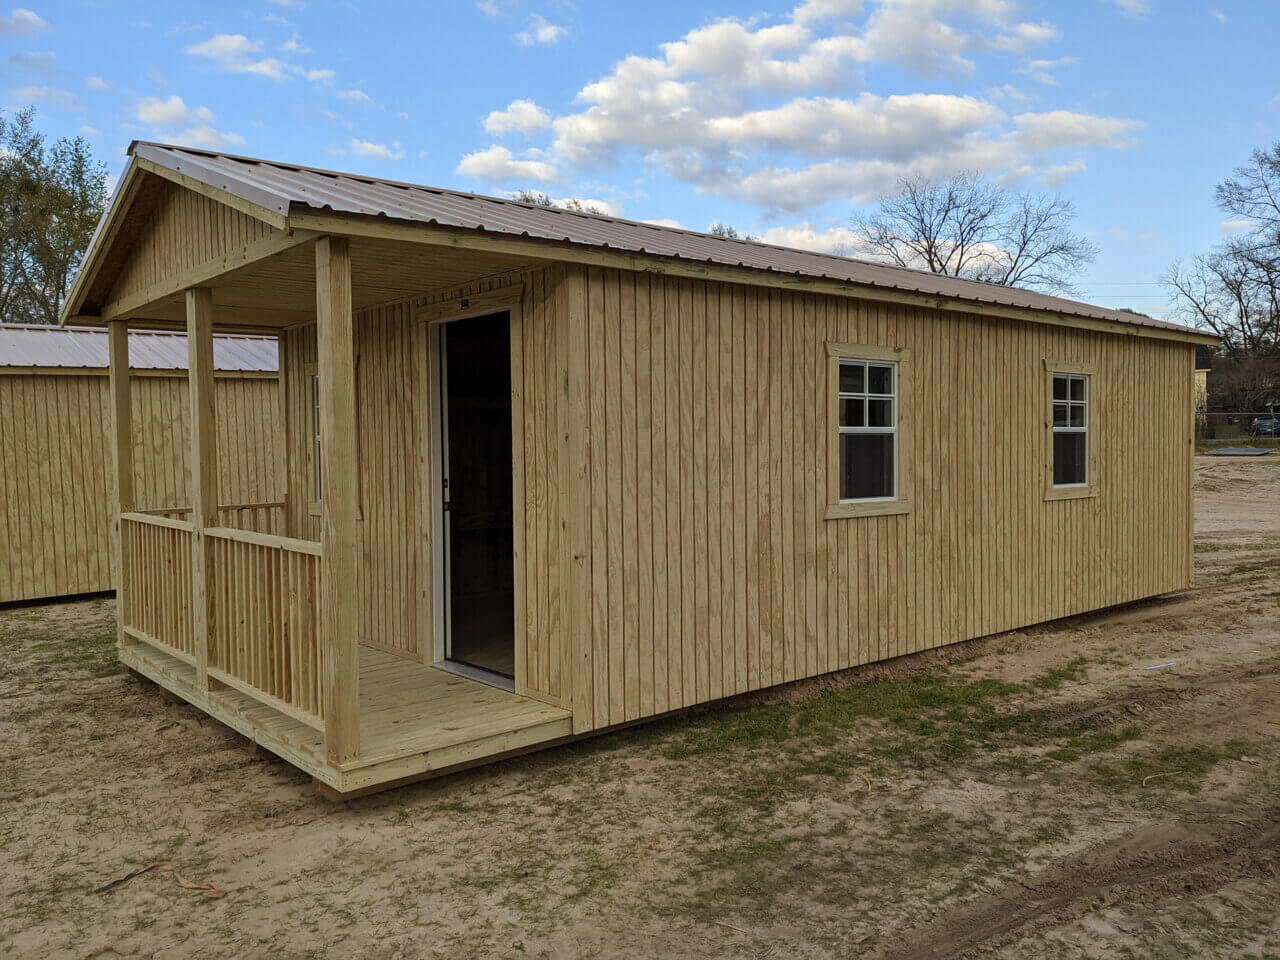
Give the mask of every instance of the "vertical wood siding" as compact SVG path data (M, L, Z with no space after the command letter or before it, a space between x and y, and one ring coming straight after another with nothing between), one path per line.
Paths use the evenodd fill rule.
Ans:
M1183 344L838 298L601 269L555 267L519 272L418 299L418 307L522 284L518 395L524 410L518 465L525 503L516 561L523 588L517 691L566 706L574 695L587 697L589 725L599 728L738 693L1186 587L1191 578L1191 347ZM430 451L426 329L402 306L358 314L364 572L365 640L416 660L432 657ZM826 520L828 435L827 341L906 348L911 356L903 442L910 445L909 514ZM1045 359L1095 366L1091 434L1098 495L1088 500L1044 500L1049 458ZM314 330L300 329L286 335L292 474L290 534L315 538L315 518L310 515L310 387L301 373L314 359ZM565 277L576 269L585 275L588 482L577 489L561 449L569 440ZM589 589L574 596L563 577L563 537L571 510L589 514ZM575 603L588 623L585 680L574 686L567 626Z
M111 502L108 377L101 375L6 375L0 376L0 544L0 602L112 589L110 550ZM276 379L218 379L216 386L219 419L220 495L223 503L262 503L282 500L284 480ZM155 511L189 506L189 442L187 434L188 385L185 377L133 376L135 486L138 508Z
M827 297L594 269L589 272L590 450L592 701L596 728L742 692L1182 588L1191 583L1190 345ZM911 353L905 442L911 446L908 515L825 520L828 435L825 341L904 347ZM1094 365L1091 441L1098 495L1090 500L1044 501L1050 456L1045 359Z
M278 232L274 227L223 204L158 178L151 178L158 196L145 224L138 229L136 242L121 265L109 298L115 300L135 294L153 285L173 278L191 268L227 254L244 246Z

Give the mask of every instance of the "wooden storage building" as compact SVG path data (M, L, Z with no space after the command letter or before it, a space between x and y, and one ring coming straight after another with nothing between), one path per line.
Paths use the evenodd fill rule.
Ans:
M0 323L0 603L113 590L111 535L116 500L112 484L107 335L100 329ZM255 514L281 513L284 481L282 419L274 337L218 335L214 344L215 387L223 458L220 465L219 494L226 521L233 526ZM131 428L136 505L145 512L176 516L189 507L187 341L183 333L136 331L130 337L134 384Z
M752 690L1187 587L1192 578L1192 362L1203 334L1135 315L1012 289L581 213L183 148L134 143L130 163L74 289L65 320L110 329L123 570L120 658L341 793L377 789ZM220 428L210 397L212 332L265 331L278 336L287 415L283 531L234 530L219 519ZM166 521L136 510L127 329L185 327L191 340L192 518ZM154 606L144 623L134 598L142 593ZM140 548L169 564L137 563Z

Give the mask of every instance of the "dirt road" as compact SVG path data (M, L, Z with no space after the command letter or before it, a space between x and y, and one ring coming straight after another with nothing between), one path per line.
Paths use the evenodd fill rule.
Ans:
M658 724L343 805L325 803L292 767L256 754L243 738L116 669L110 600L0 610L0 955L43 957L770 957L1280 957L1280 455L1256 460L1197 462L1197 586L1185 594L966 644L757 702ZM99 895L93 888L155 861L171 861L184 879L226 891L216 900L156 870Z

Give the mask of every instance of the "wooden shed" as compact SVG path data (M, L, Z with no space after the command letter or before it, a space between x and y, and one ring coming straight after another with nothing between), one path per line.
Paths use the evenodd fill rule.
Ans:
M121 660L342 793L377 789L757 689L1186 587L1192 579L1192 362L1203 334L1140 316L1007 288L600 216L177 147L134 143L130 163L73 291L65 320L110 328L122 561ZM282 534L227 527L219 518L219 426L211 397L213 331L268 331L280 337L288 439ZM127 329L185 327L191 340L192 518L165 520L136 510Z
M107 335L100 329L0 323L0 603L113 590L111 536L115 500L111 462ZM284 480L282 415L276 358L277 343L273 337L219 335L214 342L215 389L222 451L218 493L227 522L237 526L243 516L281 511ZM187 341L184 333L136 331L130 337L135 389L132 394L133 482L137 506L145 512L176 517L189 507Z

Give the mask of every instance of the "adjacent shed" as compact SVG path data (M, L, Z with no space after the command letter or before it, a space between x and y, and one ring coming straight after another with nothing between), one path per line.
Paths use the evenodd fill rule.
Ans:
M1204 334L1148 318L1029 292L640 223L290 165L154 144L133 144L130 163L74 288L65 320L111 330L114 411L130 410L129 328L185 328L191 340L193 516L163 521L139 511L132 478L133 418L115 414L122 549L121 660L343 793L376 789L753 690L1183 588L1192 582L1192 362ZM210 396L213 331L265 331L279 336L287 437L283 533L230 528L219 519L222 436ZM145 592L162 615L141 620L137 594ZM141 544L169 562L138 563Z
M110 541L115 499L111 462L107 335L101 329L0 324L0 545L0 603L113 590ZM274 337L218 335L213 347L223 462L219 479L221 501L232 524L253 513L281 512L284 480L282 417ZM137 331L129 337L135 389L132 399L134 485L139 505L146 511L175 517L189 507L187 342L185 334Z

